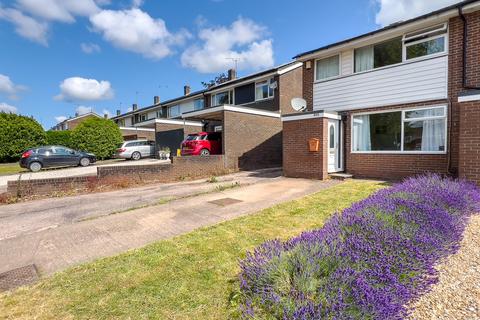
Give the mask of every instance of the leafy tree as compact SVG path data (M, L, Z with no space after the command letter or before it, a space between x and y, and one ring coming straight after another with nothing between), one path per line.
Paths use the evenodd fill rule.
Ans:
M47 145L58 145L72 148L76 148L75 147L72 143L72 131L55 131L51 130L46 132Z
M77 149L84 151L93 153L100 159L105 159L111 157L114 153L119 144L123 142L122 134L118 126L112 121L107 119L94 117L86 120L79 124L72 132L72 145Z
M228 81L228 75L224 73L221 73L221 74L215 77L215 79L205 82L202 81L202 85L207 89L211 87L225 82Z
M29 148L36 147L45 144L46 140L46 135L44 130L40 124L35 119L25 116L15 114L5 113L1 112L0 115L0 162L9 162L18 160L22 152Z

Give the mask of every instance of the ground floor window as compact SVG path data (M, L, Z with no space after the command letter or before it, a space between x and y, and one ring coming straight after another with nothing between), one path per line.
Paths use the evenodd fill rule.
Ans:
M445 106L406 110L354 115L352 121L352 152L446 152L446 120L447 114Z

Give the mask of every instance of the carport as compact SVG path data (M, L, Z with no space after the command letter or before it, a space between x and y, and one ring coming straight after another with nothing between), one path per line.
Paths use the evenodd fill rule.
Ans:
M180 148L181 143L188 134L194 133L202 131L203 123L196 121L190 121L179 119L153 119L135 125L144 128L154 129L155 133L155 138L156 152L168 147L174 156L176 154L176 150Z
M238 170L252 170L265 168L278 167L282 166L282 126L279 113L244 107L227 105L223 105L185 113L181 116L184 120L200 122L203 123L203 131L222 131L222 148L227 168Z

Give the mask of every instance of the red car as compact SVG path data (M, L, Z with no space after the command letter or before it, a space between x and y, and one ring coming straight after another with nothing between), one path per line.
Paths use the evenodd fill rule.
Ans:
M181 155L184 156L191 156L189 155L198 156L206 156L220 154L222 153L222 136L220 132L199 132L201 133L192 134L188 135L186 139L182 142L181 147Z

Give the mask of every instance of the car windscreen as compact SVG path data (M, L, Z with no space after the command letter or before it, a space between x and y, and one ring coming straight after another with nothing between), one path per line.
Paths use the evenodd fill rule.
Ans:
M202 140L206 137L202 135L190 135L188 136L187 136L186 140L189 141L197 141Z

